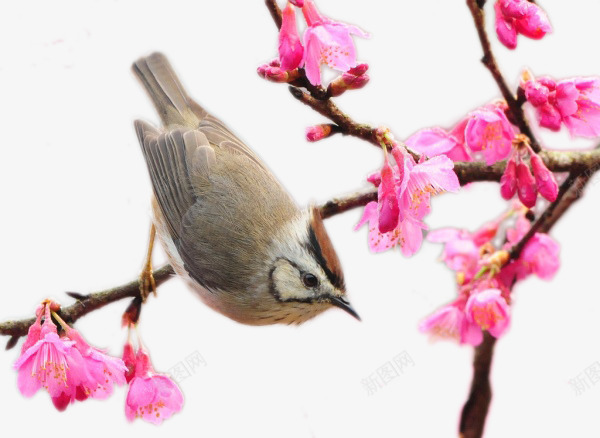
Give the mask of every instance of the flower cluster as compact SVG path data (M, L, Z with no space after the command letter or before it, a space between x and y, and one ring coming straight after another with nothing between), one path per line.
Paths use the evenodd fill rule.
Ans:
M520 34L533 39L540 39L553 30L545 12L537 5L527 0L497 0L494 6L496 15L495 26L497 35L501 43L510 49L515 49L517 45L517 35Z
M167 376L154 372L147 353L141 346L136 353L129 342L125 345L123 359L113 357L96 348L89 345L78 332L61 319L57 312L60 305L50 300L45 300L36 311L36 320L30 327L19 357L13 366L18 372L18 388L24 396L30 397L43 387L49 394L54 405L59 411L63 411L72 403L90 398L106 399L113 393L113 385L130 384L126 400L126 417L131 421L138 417L155 424L159 423L181 409L183 402L183 395L174 382ZM65 335L59 337L57 327L52 321L52 317L59 322Z
M508 250L526 234L530 227L530 223L525 217L526 208L517 204L512 210L498 219L486 224L475 233L457 229L441 229L429 233L427 237L428 241L444 243L442 258L448 267L456 272L458 291L458 297L425 319L420 326L421 330L443 338L452 338L463 344L478 345L483 340L483 330L487 330L493 337L499 337L509 328L510 316L511 290L515 282L533 274L545 280L551 279L559 267L558 253L559 249L558 244L547 235L542 233L536 233L525 246L518 259L510 261ZM506 242L501 251L497 251L493 243L501 225L507 218L517 216L514 227L507 229Z
M536 205L538 193L551 202L556 200L558 193L558 185L552 172L548 170L543 161L531 148L528 143L527 137L520 136L521 141L515 141L515 146L508 161L503 175L500 182L500 188L502 197L508 200L514 197L517 192L520 200L526 207L530 208ZM532 174L527 163L523 161L522 155L528 153L530 157L531 166L533 170Z
M369 222L369 247L377 253L398 246L406 256L412 255L420 248L422 241L422 230L428 227L421 221L430 211L430 197L445 191L457 192L461 186L453 169L453 162L444 155L421 161L417 163L404 147L395 142L388 133L381 132L381 136L388 139L382 142L384 153L384 164L381 170L371 175L368 180L378 188L378 201L369 202L366 206L356 229ZM394 162L390 163L389 154L386 149L391 145L391 152Z
M531 148L527 137L518 133L518 128L510 123L505 113L507 109L506 103L502 101L486 105L471 112L448 132L439 127L422 129L406 140L406 144L414 150L426 156L434 156L445 155L454 161L469 161L479 158L484 159L487 165L491 165L498 161L509 159L501 180L501 194L506 200L510 199L517 193L522 203L532 208L536 203L538 193L551 202L557 198L558 188L554 175L548 170L543 161ZM529 154L533 173L522 157Z
M548 77L533 78L527 71L524 75L524 83L520 86L524 91L526 99L536 110L540 125L554 131L560 130L562 123L566 126L572 136L595 137L600 136L600 78L594 77L589 78L578 77L557 81Z
M126 367L121 359L112 357L89 345L76 330L68 326L53 310L58 310L58 304L46 300L36 311L36 320L30 328L20 356L14 366L18 373L18 388L24 396L31 397L41 388L47 390L55 407L62 412L71 403L91 398L106 399L112 392L114 384L124 384ZM51 318L51 312L62 326L66 336L59 337L57 329ZM42 315L44 319L43 325L41 321Z
M280 82L291 82L299 77L295 70L303 66L307 77L312 85L321 85L321 65L326 64L331 68L349 74L340 76L338 82L334 81L331 95L338 95L348 89L357 89L365 85L368 80L366 63L357 68L356 55L356 49L351 35L368 37L367 33L355 26L335 21L322 15L317 9L312 0L303 1L288 1L282 12L282 23L279 35L279 58L276 65L271 64L259 67L258 71L260 75L272 80ZM298 32L295 7L300 7L307 25L302 38Z
M471 161L475 159L484 159L487 165L491 165L508 157L511 151L512 143L518 130L509 121L506 116L507 104L503 101L497 101L483 106L471 112L461 120L448 132L439 127L421 129L404 141L410 148L422 154L430 157L444 154L454 161Z

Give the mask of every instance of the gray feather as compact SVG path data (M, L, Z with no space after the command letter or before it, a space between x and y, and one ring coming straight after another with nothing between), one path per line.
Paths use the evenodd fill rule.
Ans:
M148 167L157 203L186 272L206 289L226 291L232 297L248 293L248 287L256 281L257 271L268 277L267 257L266 253L279 226L287 223L299 214L298 208L291 198L254 152L239 139L219 120L208 113L187 96L175 74L163 55L153 54L137 61L133 68L150 95L165 125L162 132L139 120L135 125Z

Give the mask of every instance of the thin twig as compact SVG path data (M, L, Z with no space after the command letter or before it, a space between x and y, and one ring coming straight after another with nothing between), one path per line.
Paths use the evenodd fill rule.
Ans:
M277 4L275 0L265 0L265 3L277 27L277 29L280 29L282 24L282 14L281 10Z
M137 279L126 284L102 291L89 294L69 306L61 308L58 313L61 318L69 323L73 323L81 317L106 305L124 298L131 297L137 297L140 295L139 282ZM15 338L26 335L29 327L34 322L34 318L29 319L0 323L0 335L6 335ZM174 271L170 265L166 265L153 272L157 286L165 282L174 275Z
M473 17L484 55L481 61L492 75L509 107L513 120L519 128L522 133L529 137L532 149L536 152L540 152L541 148L538 142L530 128L521 106L514 95L510 90L500 70L493 54L488 36L485 27L485 18L482 1L474 0L467 0L467 4Z
M365 124L360 124L351 119L347 114L343 113L331 99L322 100L315 97L309 93L303 91L299 88L290 86L289 89L292 95L301 102L309 106L316 111L334 122L339 128L341 133L357 137L367 141L377 147L381 147L378 141L375 133L377 129Z
M370 191L358 192L354 194L340 198L335 198L326 202L319 207L322 218L328 218L347 211L351 209L363 206L369 202L377 200L377 192L375 189Z

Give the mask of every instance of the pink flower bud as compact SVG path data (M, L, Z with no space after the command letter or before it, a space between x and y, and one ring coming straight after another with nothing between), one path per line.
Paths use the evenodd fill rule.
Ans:
M271 65L273 62L269 64L263 64L257 68L257 73L262 77L273 82L286 83L292 82L299 78L299 73L297 69L289 71L286 71L281 68L277 66Z
M549 201L552 202L556 200L558 193L558 186L553 173L548 170L543 161L537 154L533 153L531 155L531 163L537 186L537 189L540 194Z
M321 140L331 135L332 131L331 125L327 124L323 124L321 125L312 126L306 128L306 138L309 142L313 142Z
M293 70L300 66L304 52L304 49L301 43L297 28L295 10L292 4L288 2L282 13L282 23L279 35L279 57L281 64L281 69L286 71Z
M386 233L395 229L398 224L400 214L393 171L389 163L386 155L385 161L381 171L381 184L379 187L378 201L379 205L379 219L378 228L381 233Z
M536 182L527 164L519 162L516 169L517 181L517 186L518 196L520 200L526 207L531 208L536 204L537 194Z
M406 152L404 148L398 145L397 145L392 148L391 152L393 157L397 164L398 168L398 178L401 182L404 177L404 164L405 156Z
M512 22L512 19L507 19L500 9L500 4L496 3L494 6L495 12L495 27L498 38L500 42L510 49L515 49L517 45L517 32L515 27Z
M549 89L539 82L535 80L526 82L524 86L525 96L528 101L533 105L537 107L548 103L549 93L550 93Z
M302 8L304 4L304 0L289 0L291 3L297 7Z
M380 171L378 171L371 174L367 177L367 181L374 185L376 187L378 187L381 183L381 175Z
M553 30L544 11L537 4L524 0L498 0L494 6L496 17L495 23L497 35L500 41L507 47L511 49L515 49L517 42L517 34L521 34L533 39L539 39Z
M511 199L515 195L517 187L516 170L516 164L514 158L511 157L507 164L505 171L501 178L500 183L500 189L502 197L507 200Z
M348 70L346 73L356 76L360 76L365 74L367 71L369 67L367 63L362 63Z
M543 77L536 78L537 83L538 82L547 88L551 91L555 91L557 84L555 80L549 77L545 76Z
M328 93L333 97L339 96L348 90L359 89L365 86L368 82L370 78L367 74L362 74L358 76L345 72L340 76L335 79L329 84L328 89Z
M504 16L517 19L525 17L529 13L530 9L529 7L530 3L526 0L498 0L499 7L502 12Z
M524 18L515 20L515 24L517 32L527 37L534 39L540 39L548 33L552 32L552 27L545 12L537 5L527 1L529 10L527 14Z
M540 126L545 127L553 131L559 131L561 126L562 119L560 113L556 107L550 104L546 104L537 108L539 121Z

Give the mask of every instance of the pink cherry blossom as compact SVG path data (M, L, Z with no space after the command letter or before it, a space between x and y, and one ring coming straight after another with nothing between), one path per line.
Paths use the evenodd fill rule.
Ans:
M307 78L314 85L321 85L320 65L324 63L331 68L344 72L356 66L356 50L351 35L357 35L363 37L368 37L367 33L355 26L334 21L320 14L312 0L305 0L302 10L308 26L304 34L304 53L302 62L306 71Z
M422 241L422 230L428 228L425 224L409 215L403 220L398 222L397 227L391 231L386 233L379 232L379 225L378 202L372 201L365 206L362 217L355 228L356 230L368 222L369 228L368 241L370 249L374 252L382 252L393 248L399 246L405 256L409 256L413 254L420 248Z
M550 280L555 274L560 266L559 257L559 244L546 234L542 233L536 233L525 246L519 258L526 272L532 273L545 280Z
M436 337L453 339L462 344L478 345L482 342L483 336L481 330L467 319L464 310L461 310L458 303L452 303L441 308L423 320L418 327L420 331L429 333Z
M421 219L430 211L429 201L431 195L435 195L446 191L453 192L457 192L460 188L460 184L457 176L453 169L454 165L452 161L444 155L433 157L426 161L416 164L411 155L405 155L405 160L407 164L405 167L405 178L403 179L402 186L401 202L416 218Z
M87 379L87 374L82 366L82 358L78 351L73 347L74 342L69 340L59 338L56 327L51 321L50 312L50 305L45 306L45 319L40 331L38 340L24 351L14 364L14 368L18 371L18 388L24 396L31 397L42 387L48 391L57 409L64 410L69 403L75 399L76 393L76 388L83 380ZM36 320L36 326L40 321Z
M467 281L475 275L477 271L479 258L479 249L470 233L465 230L461 230L449 228L445 228L429 232L426 239L431 242L445 243L441 258L450 269L465 274Z
M494 5L496 17L495 24L496 32L500 42L510 49L516 48L517 44L517 35L520 34L533 39L540 39L552 30L550 23L544 11L537 5L526 0L498 0Z
M502 295L500 289L488 289L480 291L473 292L467 301L465 308L466 315L469 321L478 325L481 329L486 330L493 336L497 338L501 336L508 327L510 318L509 307L505 299Z
M560 247L556 241L546 234L542 233L535 233L525 246L520 256L517 260L513 261L502 270L501 277L503 282L509 284L516 280L522 280L533 274L544 280L551 280L557 271L560 265L559 256ZM515 243L519 239L511 241ZM527 224L527 229L529 228L529 224Z
M590 78L578 77L564 80L557 82L549 78L542 77L527 81L523 86L526 98L536 109L540 125L557 132L563 122L572 136L595 137L600 136L600 78L594 77Z
M445 155L453 161L471 161L473 160L463 142L443 129L438 127L421 129L409 137L405 142L408 147L419 153L428 157L440 155Z
M129 390L126 399L126 404L125 408L127 420L132 421L136 418L141 418L154 424L159 424L181 410L183 403L183 396L180 390L176 384L171 378L166 375L156 373L153 369L148 354L144 349L140 347L137 352L135 366L135 374L129 384Z
M504 160L510 154L512 146L512 142L515 136L515 131L512 125L508 120L504 112L504 106L491 104L483 107L470 113L465 129L465 137L467 146L473 151L481 151L485 159L487 165L491 165L498 161Z
M104 399L110 396L113 390L113 384L121 385L126 383L125 374L127 368L121 359L110 356L98 349L89 345L83 338L77 330L67 326L66 331L67 337L74 342L74 347L78 350L82 357L84 365L89 375L89 379L83 380L79 386L80 393L84 394L93 398Z
M405 257L415 253L420 247L422 240L422 230L428 227L421 221L430 210L430 196L446 191L458 191L460 187L458 179L453 170L453 162L445 156L438 156L417 164L411 155L407 154L401 146L394 146L391 152L397 164L392 167L394 181L390 181L390 172L384 168L379 177L372 175L368 178L379 186L379 203L374 201L366 205L361 219L356 229L369 222L369 248L378 253L399 245ZM390 188L393 184L398 202L398 219L394 228L390 228L396 213ZM384 224L383 233L380 227L380 219ZM380 206L384 199L387 203ZM384 185L384 175L387 181ZM383 211L384 217L380 218Z
M42 387L48 391L55 407L61 411L76 400L82 401L89 397L106 398L112 391L112 383L125 383L124 373L125 368L120 359L111 357L88 345L78 332L67 325L57 314L53 314L66 331L67 337L59 338L56 327L51 318L51 309L58 309L58 305L50 301L43 302L44 324L40 325L42 312L37 312L36 320L30 329L21 355L15 364L18 374L18 386L23 395L30 397Z
M505 284L511 284L516 280L522 280L533 274L544 280L550 280L556 273L560 265L559 255L560 249L559 244L547 234L541 233L535 233L525 246L522 251L518 259L512 261L506 266L502 270L499 276L501 281ZM520 210L514 227L508 228L506 231L507 242L504 246L505 249L510 249L510 247L520 241L530 229L531 224L525 217L523 210Z
M279 57L281 64L281 68L286 71L293 70L300 66L303 57L304 51L297 28L295 8L289 1L282 12L282 23L279 35Z

